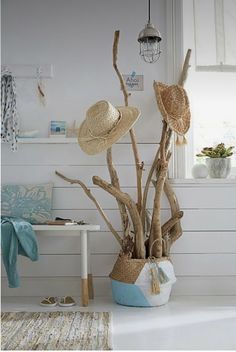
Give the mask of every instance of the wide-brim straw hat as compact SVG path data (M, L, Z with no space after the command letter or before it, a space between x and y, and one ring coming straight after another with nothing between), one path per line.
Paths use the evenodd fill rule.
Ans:
M154 82L154 89L158 106L162 115L164 119L167 123L169 127L179 135L184 136L188 130L190 126L190 122L191 116L188 97L186 92L182 86L178 85L167 85L160 82Z
M82 150L89 155L94 155L106 150L120 139L129 131L140 116L140 111L138 108L129 106L119 106L115 107L108 101L103 100L96 103L89 108L86 114L86 118L81 125L78 132L78 142Z

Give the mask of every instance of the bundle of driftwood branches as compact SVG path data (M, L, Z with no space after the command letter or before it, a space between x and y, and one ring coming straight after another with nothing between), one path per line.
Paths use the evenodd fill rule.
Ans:
M72 184L78 184L93 202L106 223L111 232L120 244L122 253L132 258L143 259L152 256L159 258L169 255L170 246L182 235L182 230L180 220L184 213L180 209L176 196L167 178L168 165L171 155L170 149L172 137L172 131L165 121L163 120L162 134L158 149L143 189L142 179L144 170L144 164L140 158L135 133L133 127L129 132L135 161L136 171L137 193L137 201L133 200L129 194L123 192L121 189L118 175L113 164L112 151L111 146L107 151L106 157L108 170L110 175L110 183L102 179L98 176L93 176L93 183L116 198L121 219L123 235L122 238L114 228L101 206L91 192L84 183L77 179L71 179L56 171L57 175L66 181ZM124 104L128 107L129 97L122 75L119 70L117 64L117 59L119 36L119 30L114 33L113 54L113 66L119 79L124 98ZM169 202L171 211L171 216L169 220L162 225L161 222L161 199L164 192ZM191 51L188 50L178 84L183 86L187 73ZM154 186L155 190L152 214L146 210L147 204L148 194L150 186Z

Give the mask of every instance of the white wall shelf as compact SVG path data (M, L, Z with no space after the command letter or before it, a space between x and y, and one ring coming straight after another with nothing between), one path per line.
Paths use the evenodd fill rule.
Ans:
M45 138L19 138L18 141L19 143L24 144L76 144L77 142L77 138L55 137L49 138L51 137L47 137Z
M39 137L35 137L33 138L18 138L18 142L21 144L76 144L78 143L77 138L61 137L45 137L43 138ZM136 143L139 145L157 145L160 143L141 142ZM127 141L123 141L125 142L118 142L115 144L122 145L131 145L131 142Z
M26 79L37 79L40 74L41 78L45 79L49 79L53 78L53 65L51 64L2 64L1 66L2 70L8 70L12 73L15 78Z

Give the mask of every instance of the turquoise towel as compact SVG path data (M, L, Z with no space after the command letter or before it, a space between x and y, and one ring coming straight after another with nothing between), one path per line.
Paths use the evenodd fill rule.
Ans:
M18 254L25 256L29 258L33 261L38 261L38 246L36 236L31 224L19 218L9 217L1 217L1 238L2 256L8 279L9 287L14 288L19 287L20 283L19 276L17 270L17 258Z

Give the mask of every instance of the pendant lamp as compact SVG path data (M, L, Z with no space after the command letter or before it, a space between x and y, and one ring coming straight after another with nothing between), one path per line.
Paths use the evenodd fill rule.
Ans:
M154 26L150 21L150 15L151 11L150 4L150 0L148 0L148 22L145 27L139 34L138 39L139 44L140 42L140 55L144 61L148 63L152 63L156 62L159 58L161 53L160 46L160 41L162 40L160 32Z

